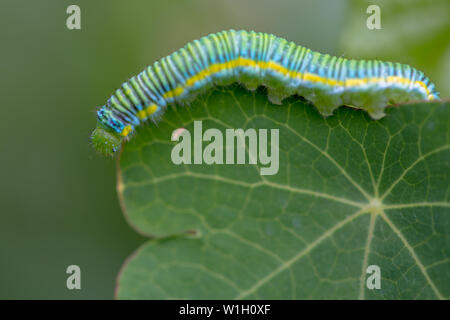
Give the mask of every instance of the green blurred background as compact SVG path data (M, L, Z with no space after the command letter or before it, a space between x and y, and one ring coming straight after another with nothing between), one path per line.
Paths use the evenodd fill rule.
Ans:
M121 83L154 61L183 46L186 42L207 34L229 28L254 30L273 33L318 51L346 57L390 60L408 63L422 70L435 82L443 97L450 97L450 37L449 0L398 1L278 0L222 0L132 1L0 0L0 61L1 119L0 250L0 299L113 299L116 276L123 261L145 240L128 226L120 210L115 190L115 161L98 156L90 147L88 137L96 122L95 111ZM82 290L67 290L65 269L72 264L81 266ZM66 25L66 9L72 3L81 7L81 30L67 30ZM366 26L368 4L378 4L381 9L382 29L370 31Z

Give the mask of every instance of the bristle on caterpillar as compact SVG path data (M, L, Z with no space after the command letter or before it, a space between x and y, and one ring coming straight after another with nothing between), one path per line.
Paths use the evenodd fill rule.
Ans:
M91 137L94 147L103 154L112 156L119 147L123 139L129 137L137 126L150 121L157 122L169 104L187 105L199 94L215 86L239 82L252 91L261 85L267 87L269 100L275 104L281 104L284 98L297 94L312 102L323 116L330 116L340 105L348 105L367 111L374 120L384 117L386 106L414 100L431 100L439 98L434 86L423 73L407 65L388 62L345 59L319 53L270 34L253 32L228 30L209 35L189 43L179 50L155 63L123 84L97 112L98 124Z

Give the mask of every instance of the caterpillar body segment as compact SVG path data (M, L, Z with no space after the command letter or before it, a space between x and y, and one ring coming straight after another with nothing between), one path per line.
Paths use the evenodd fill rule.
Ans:
M158 121L168 104L178 103L184 105L201 93L217 85L227 85L238 81L252 91L261 85L268 87L268 99L275 104L280 104L284 98L296 94L304 97L315 105L320 113L325 116L331 115L336 108L342 105L347 105L366 110L373 119L379 119L385 115L384 110L387 105L401 103L414 100L431 100L439 98L434 86L423 73L407 65L388 62L345 59L319 53L270 34L263 33L229 30L206 36L187 44L183 48L156 62L123 84L97 112L98 124L92 135L92 141L95 148L105 155L112 155L118 148L122 140L130 136L136 127L150 120Z

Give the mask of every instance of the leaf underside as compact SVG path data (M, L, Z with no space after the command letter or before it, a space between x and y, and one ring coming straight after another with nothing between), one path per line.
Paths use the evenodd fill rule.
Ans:
M119 161L118 191L127 220L138 232L152 237L125 262L118 279L117 298L124 299L428 299L448 299L450 295L450 266L449 163L450 155L449 102L419 103L389 108L385 118L374 122L364 111L341 107L331 117L323 118L312 105L298 97L287 98L280 107L269 103L263 87L252 93L235 84L230 87L214 89L198 98L188 107L170 108L157 126L152 125L139 128L135 137L125 145ZM174 165L171 160L171 150L176 143L169 140L173 131L181 127L193 132L193 120L203 120L203 130L216 127L224 133L227 128L279 129L279 173L272 176L261 176L258 165ZM375 264L381 269L381 289L368 290L366 268Z

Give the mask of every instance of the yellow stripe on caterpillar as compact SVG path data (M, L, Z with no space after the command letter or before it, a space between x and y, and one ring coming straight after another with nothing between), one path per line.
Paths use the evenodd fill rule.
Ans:
M338 80L331 78L324 77L311 73L304 73L292 71L281 65L271 61L267 62L254 60L240 57L230 62L212 64L206 69L199 72L185 81L185 87L189 88L193 86L198 82L215 73L228 69L233 65L233 68L242 67L256 67L267 70L268 69L282 74L291 78L298 78L313 83L320 83L332 86L341 86L350 87L379 82L384 81L388 83L399 83L405 85L417 85L423 88L428 96L430 95L429 89L424 82L420 81L411 82L409 79L397 76L390 76L386 78L373 77L369 78L349 78L343 81ZM176 87L176 88L167 92L162 96L165 98L174 98L181 95L184 91L184 87Z

